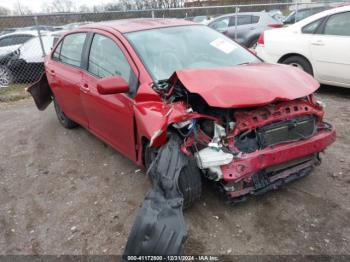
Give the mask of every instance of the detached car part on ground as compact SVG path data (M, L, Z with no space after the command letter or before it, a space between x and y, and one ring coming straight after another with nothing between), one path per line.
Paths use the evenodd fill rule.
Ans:
M86 128L138 164L147 168L154 185L136 219L125 252L129 255L172 255L181 253L187 233L183 222L182 209L191 206L199 199L201 192L201 176L213 182L229 202L234 203L242 201L249 195L262 193L309 174L320 161L319 154L335 141L335 129L323 120L323 107L312 95L320 86L312 77L299 69L283 65L266 64L242 47L210 28L185 21L168 19L137 19L87 25L61 38L45 61L46 74L27 90L32 94L38 108L43 111L53 99L59 122L68 129L80 125ZM115 65L115 74L96 76L96 70L106 65L106 60ZM66 47L80 48L81 64L68 57L79 52ZM118 46L118 63L113 63L115 57L111 55ZM129 63L131 72L125 70L123 61ZM95 52L101 60L95 60ZM69 61L75 61L71 67Z

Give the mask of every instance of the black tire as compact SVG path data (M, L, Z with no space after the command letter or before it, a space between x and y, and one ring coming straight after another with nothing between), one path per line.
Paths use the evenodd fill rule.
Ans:
M248 47L249 48L255 49L257 45L258 39L259 38L254 37L256 38L254 38L249 42Z
M78 127L79 125L75 122L68 118L63 111L56 100L57 99L53 99L54 103L54 105L57 117L59 121L64 127L68 129L72 129Z
M6 87L12 84L13 82L13 76L11 71L6 66L2 65L0 67L0 87Z
M303 70L309 74L313 76L313 70L311 65L308 60L300 56L291 56L282 61L283 64L289 65L301 68Z
M183 168L179 176L178 184L180 192L183 194L184 201L183 205L183 209L186 209L194 205L194 203L200 199L202 190L202 180L200 171L198 168L194 159L190 159L187 166ZM157 149L151 148L147 146L145 150L145 166L147 170L154 159L157 155Z
M183 209L186 209L194 205L194 203L198 201L200 199L202 191L202 183L201 174L194 159L190 159L188 165L184 167L184 168L180 174L178 183L179 187L180 190L183 195L184 199Z

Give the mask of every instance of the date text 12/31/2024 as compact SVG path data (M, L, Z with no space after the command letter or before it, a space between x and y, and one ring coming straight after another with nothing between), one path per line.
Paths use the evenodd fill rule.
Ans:
M202 255L199 255L195 256L128 256L125 258L127 262L128 261L219 261L219 257L217 256L210 256L206 255L200 256Z

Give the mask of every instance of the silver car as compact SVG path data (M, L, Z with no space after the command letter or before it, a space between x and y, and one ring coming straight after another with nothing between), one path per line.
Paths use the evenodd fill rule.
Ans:
M255 48L256 44L261 33L268 29L283 27L283 23L272 17L269 13L263 12L243 12L237 14L237 20L235 13L221 16L216 18L208 24L208 26L224 34L234 40L240 44L250 48ZM234 39L236 35L237 39ZM236 19L237 21L237 27L236 24Z

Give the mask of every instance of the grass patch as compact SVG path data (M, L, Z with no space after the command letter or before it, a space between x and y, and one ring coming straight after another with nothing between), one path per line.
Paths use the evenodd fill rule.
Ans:
M28 84L15 84L5 87L0 87L0 102L6 102L17 101L26 98L30 96L30 94L26 92L25 88L29 86Z

